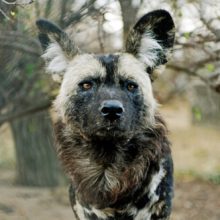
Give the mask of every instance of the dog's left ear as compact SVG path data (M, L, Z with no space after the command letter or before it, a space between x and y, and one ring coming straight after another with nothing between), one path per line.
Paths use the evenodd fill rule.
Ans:
M126 52L132 54L145 64L149 74L151 73L156 66L162 65L166 63L173 46L174 42L175 34L175 28L173 20L171 16L167 11L163 10L156 10L144 15L135 25L131 30L129 34L125 45L126 47Z

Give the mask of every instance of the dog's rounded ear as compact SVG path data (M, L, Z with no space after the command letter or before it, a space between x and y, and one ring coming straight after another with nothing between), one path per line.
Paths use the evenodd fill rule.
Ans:
M67 33L62 30L56 25L49 21L44 19L40 19L36 21L36 24L39 30L39 39L41 43L41 45L45 53L41 56L45 59L47 66L46 64L46 69L48 73L51 73L53 77L56 81L60 81L68 65L68 62L76 55L80 52L79 48L75 45L75 43L71 40L67 34Z
M58 27L58 26L51 22L47 20L43 19L40 19L36 21L36 24L39 30L39 39L43 48L44 49L45 49L49 46L50 40L51 39L59 44L59 45L64 53L69 57L74 57L78 52L79 54L79 49L75 44L69 37L66 32L65 32Z
M126 47L126 52L130 53L137 57L140 61L144 63L148 69L152 70L156 67L162 65L166 63L168 59L174 43L175 33L175 28L173 20L171 16L167 11L163 10L156 10L144 15L139 20L131 30L129 34L125 45Z

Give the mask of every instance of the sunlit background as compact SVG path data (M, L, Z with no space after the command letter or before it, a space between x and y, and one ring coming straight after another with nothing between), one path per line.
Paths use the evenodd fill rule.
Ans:
M68 199L68 181L58 163L55 155L52 127L52 123L54 115L51 109L51 104L59 89L59 84L53 82L50 76L44 73L44 64L40 56L42 52L37 36L35 21L39 18L47 18L67 31L83 51L95 53L109 53L123 50L123 43L130 29L137 19L145 13L155 9L167 9L174 17L176 28L176 41L172 57L163 73L159 74L153 85L155 95L160 105L160 111L167 122L170 133L175 170L175 195L173 209L172 220L220 220L220 214L220 79L220 0L153 0L60 0L56 1L48 0L6 0L0 0L0 199L0 220L59 220L74 219Z

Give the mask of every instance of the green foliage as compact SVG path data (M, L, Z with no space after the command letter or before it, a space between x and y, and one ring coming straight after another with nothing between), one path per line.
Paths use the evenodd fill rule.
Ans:
M35 64L31 63L27 63L25 67L25 72L28 76L32 76L34 73L35 68Z
M212 73L210 72L214 72L215 68L215 65L211 63L209 63L205 65L205 67L208 71L208 72Z
M182 35L188 40L190 37L191 33L190 32L186 32Z
M214 183L214 184L219 185L220 183L220 173L215 173L215 172L207 174L202 174L195 171L195 170L190 169L188 170L180 171L176 171L175 174L175 178L180 180L184 179L191 180L200 180L202 181Z
M216 174L213 174L208 177L208 180L215 184L216 184L220 185L220 173Z
M10 15L15 18L16 18L17 14L16 11L11 10L10 13Z
M178 12L178 16L181 17L183 16L182 11L180 9Z
M192 109L192 114L193 112L194 117L196 120L197 121L201 121L202 119L202 113L200 108L196 106L195 105Z
M38 79L40 80L37 80L33 86L33 90L38 91L42 91L43 92L47 91L46 86L47 88L47 84L48 82L47 81L43 79ZM49 92L51 92L50 90Z
M180 171L175 171L175 177L178 179L199 179L200 177L200 176L195 170L189 169L188 170Z

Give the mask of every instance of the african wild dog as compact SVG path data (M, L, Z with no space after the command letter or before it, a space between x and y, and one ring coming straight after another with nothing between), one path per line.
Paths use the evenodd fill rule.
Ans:
M39 37L45 52L43 56L47 64L46 68L48 72L58 75L62 78L60 92L54 103L54 108L57 114L57 119L55 125L55 134L57 142L57 149L58 155L71 181L70 194L70 200L76 219L103 220L141 220L168 219L171 211L171 203L173 192L173 171L170 144L167 138L167 130L164 122L157 111L157 105L152 92L151 77L155 69L166 63L174 42L174 23L169 13L163 10L157 10L143 16L135 25L128 36L125 51L118 53L105 55L83 54L65 32L61 30L55 25L45 20L38 20L37 25L40 31Z

